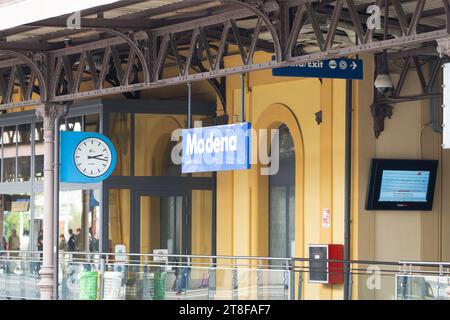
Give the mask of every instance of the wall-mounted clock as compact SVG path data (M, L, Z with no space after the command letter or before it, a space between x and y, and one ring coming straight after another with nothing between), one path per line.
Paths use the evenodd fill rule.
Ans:
M86 132L75 132L63 131L61 134L61 143L60 147L61 153L61 161L60 180L64 182L91 183L103 181L110 176L114 169L116 162L116 153L112 142L105 136L98 133Z
M110 167L112 163L112 155L110 147L102 140L98 138L91 137L83 140L77 145L74 153L74 157L75 165L79 172L84 175L88 177L98 177L103 175Z

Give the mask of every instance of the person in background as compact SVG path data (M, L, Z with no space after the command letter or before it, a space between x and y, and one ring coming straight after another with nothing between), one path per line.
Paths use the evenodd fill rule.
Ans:
M181 268L181 272L179 281L177 285L176 294L178 296L182 294L182 292L187 290L187 283L190 272L190 268L188 266L184 266L186 267Z
M7 248L11 251L19 251L20 249L20 239L15 229L14 228L11 232L8 243L9 243L9 248ZM7 272L14 272L16 268L16 257L20 254L17 252L12 252L11 254L10 252L10 257L15 257L9 261L9 265L7 269Z
M0 256L5 255L6 255L6 252L3 252L7 250L7 244L6 240L4 236L2 236L0 240Z
M19 251L20 249L20 239L15 229L13 229L11 234L9 238L9 250L14 251ZM11 256L16 256L19 254L17 253L11 253Z
M29 249L30 251L29 244L30 239L29 235L29 231L24 229L23 233L22 238L20 242L20 248L21 254L20 252L21 260L21 266L23 270L28 269L26 268L31 268L30 263L25 262L27 259L28 261L31 256L30 255Z
M94 252L94 240L92 232L92 228L90 226L89 228L89 236L88 234L89 238L89 252Z
M77 228L75 232L75 241L76 251L81 252L85 252L86 250L83 246L83 236L81 228ZM74 254L74 258L80 260L78 261L86 260L84 261L89 261L90 257L89 255L79 254L75 255ZM83 263L83 264L85 271L90 271L91 269L90 264L88 263Z
M39 251L43 251L43 231L44 230L40 229L38 234L37 243L37 250Z
M81 232L81 228L77 228L75 232L75 248L77 252L84 252L85 250L85 248L83 248L83 236ZM77 254L73 256L74 260L82 261L86 259L89 259L89 257L85 257L85 255L81 254ZM89 265L83 264L83 267L84 265L86 271L90 271L90 269Z
M76 251L75 236L72 229L70 229L68 230L69 234L69 238L67 242L67 248L69 252L73 252Z
M71 261L73 261L74 257L73 251L74 253L76 250L76 237L73 231L73 229L68 229L69 237L67 241L67 251L70 253L67 255L68 261L69 259L67 266L69 274L69 278L71 279L75 278L76 270L76 265L73 265ZM67 284L64 282L63 290L65 290ZM67 283L71 281L66 279ZM63 263L63 267L62 269L65 267Z
M25 251L29 250L29 231L24 229L22 239L20 242L20 249L21 251Z
M82 244L82 239L81 228L77 228L75 232L75 251L83 251Z
M39 231L36 246L37 244L37 250L40 251L39 256L39 260L36 265L36 269L35 271L39 276L39 272L41 268L42 261L43 255L42 256L43 246L43 231L41 228Z
M93 234L92 229L90 226L89 231L89 251L92 252L98 252L99 248L99 241L97 237Z
M60 234L59 239L59 250L62 251L67 251L67 244L64 234Z
M2 250L6 251L8 248L8 244L4 236L2 236L2 239L0 239L1 240L0 245L1 243L0 250Z

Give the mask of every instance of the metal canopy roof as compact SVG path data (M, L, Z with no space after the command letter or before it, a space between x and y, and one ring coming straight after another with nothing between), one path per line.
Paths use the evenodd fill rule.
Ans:
M0 10L2 18L0 21L0 30L8 29L25 24L66 14L71 14L76 11L84 10L92 7L104 5L119 1L120 0L78 0L74 1L46 0L0 0Z
M164 26L207 16L224 11L227 7L231 9L232 5L227 6L219 1L209 0L126 0L108 5L91 8L80 12L85 26L109 27L118 30L152 29L157 26ZM65 15L60 17L43 20L7 30L0 31L0 37L8 42L23 42L21 46L17 44L21 49L24 44L30 44L30 50L37 41L42 47L45 43L48 48L59 48L64 46L63 40L67 37L73 40L74 44L101 38L100 32L92 31L78 31L68 30L66 26L66 20L69 15ZM426 31L437 30L445 28L446 20L445 10L441 0L425 0L424 6L419 25L419 29ZM318 4L316 10L321 27L326 34L326 28L336 1L311 1ZM401 29L397 20L398 15L394 6L394 1L389 1L389 14L390 20L389 33L396 36L401 36ZM303 38L298 40L309 46L317 48L311 25L307 23L301 33ZM353 0L354 4L362 18L366 18L370 15L365 12L366 7L376 2L372 0ZM406 19L411 19L418 1L404 0L401 3ZM252 17L238 21L238 26L245 30L253 30L257 20ZM260 34L261 39L272 41L269 31L265 31ZM339 28L350 34L354 31L354 27L344 28ZM343 7L344 13L348 10L348 4L344 0ZM348 13L341 16L343 22L348 20ZM287 1L293 5L296 1ZM12 43L8 48L15 48ZM381 14L384 20L384 9ZM105 21L101 21L98 17L102 17ZM8 47L2 44L2 48Z
M393 52L435 44L434 40L448 37L450 0L266 0L130 0L116 2L81 11L80 29L67 29L67 15L47 19L0 31L0 81L1 109L47 102L68 102L80 99L109 95L208 79L218 93L222 76L365 52L379 52L384 49ZM377 4L381 10L381 29L368 30L366 22L371 14L367 13L368 6ZM243 60L241 65L231 67L223 65L223 57L229 54L239 54ZM276 59L256 63L252 60L256 50L262 50L273 54ZM177 66L179 75L170 75L162 71L166 65ZM79 85L84 81L92 81L94 90L84 89ZM12 95L15 91L20 92L21 101L13 101ZM387 24L385 3L389 3Z

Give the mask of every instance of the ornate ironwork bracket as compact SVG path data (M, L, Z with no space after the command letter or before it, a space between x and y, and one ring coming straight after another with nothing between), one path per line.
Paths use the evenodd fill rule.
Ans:
M43 71L38 62L39 55L36 55L32 58L23 53L18 52L11 50L0 50L0 54L3 54L13 58L4 61L0 61L0 94L2 98L2 109L6 109L11 105L20 106L20 103L14 102L12 99L17 81L19 84L19 91L24 105L37 104L47 101L48 97L47 83ZM36 83L38 87L39 99L33 99L33 94L36 90L35 89Z
M393 114L393 108L391 105L387 104L374 102L370 107L373 118L373 127L375 136L377 139L380 135L383 130L384 132L384 122L386 118L391 118Z

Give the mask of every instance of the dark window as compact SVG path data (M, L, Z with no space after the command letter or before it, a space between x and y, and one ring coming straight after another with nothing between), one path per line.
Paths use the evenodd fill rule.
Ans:
M35 125L35 132L34 136L35 142L34 149L35 147L35 179L38 180L43 180L43 173L44 159L43 150L44 146L43 129L43 123L41 122L36 122Z
M3 136L3 182L14 182L16 178L16 167L17 145L16 147L17 135L16 126L10 126L4 127Z
M282 258L291 256L292 245L295 238L295 152L293 140L288 128L283 124L279 129L279 170L277 174L269 176L269 256Z
M31 173L31 124L23 124L18 126L17 155L18 159L17 164L18 168L17 169L17 181L29 181Z

